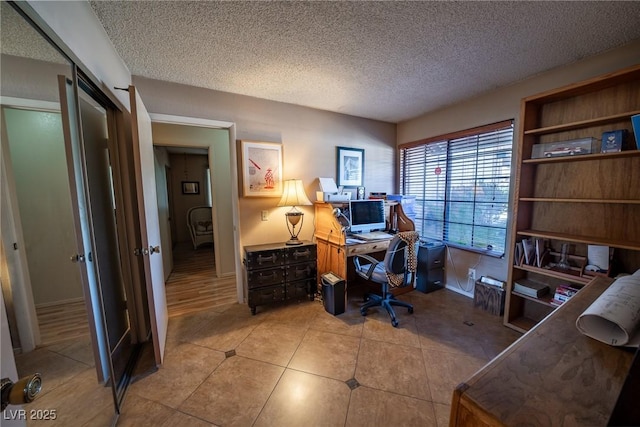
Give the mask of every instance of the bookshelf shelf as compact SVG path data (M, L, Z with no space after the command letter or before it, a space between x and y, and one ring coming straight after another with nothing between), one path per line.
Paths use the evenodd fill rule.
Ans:
M570 254L586 260L589 245L607 246L614 249L616 272L632 272L640 267L640 154L640 150L636 149L634 138L631 116L640 113L640 65L635 65L609 74L522 99L517 156L515 163L513 218L511 222L509 265L505 306L504 324L516 330L526 331L555 309L547 301L513 293L514 283L522 278L548 282L551 291L562 282L588 284L592 278L584 275L584 263L575 269L574 274L523 263L515 259L516 247L523 239L542 239L548 241L549 249L557 251L565 242L570 245ZM585 138L601 140L603 132L626 129L627 139L622 151L613 153L598 153L558 157L531 158L535 146Z
M524 132L525 135L542 135L571 130L579 129L591 126L595 126L618 122L622 119L624 119L636 114L640 114L640 110L636 110L632 111L628 111L617 114L573 122L566 123L553 126L549 126L541 128L529 129Z
M529 158L522 161L523 164L549 164L595 160L613 160L623 158L631 158L640 156L640 150L633 150L609 153L599 153L570 156L534 158Z
M510 327L522 333L523 333L534 327L538 323L536 320L532 319L522 316L511 319Z
M599 245L608 246L621 249L626 249L636 251L640 251L640 241L633 241L613 239L603 238L599 238L588 235L582 235L535 230L528 230L522 230L517 232L518 237L519 236L539 237L554 240L558 240L577 243Z
M533 202L560 203L575 203L616 204L640 204L640 200L614 199L583 199L573 198L554 198L532 197L524 197L519 199L520 202Z
M518 266L514 266L514 268L524 271L540 274L549 277L557 278L575 283L581 284L585 284L592 280L592 277L588 277L565 273L555 270L528 265L522 265Z
M512 294L521 298L523 298L544 305L554 308L556 308L557 307L551 304L552 295L548 294L537 298L526 295L513 291Z

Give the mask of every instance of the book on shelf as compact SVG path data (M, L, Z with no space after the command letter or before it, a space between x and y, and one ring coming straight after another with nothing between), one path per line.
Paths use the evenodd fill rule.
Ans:
M535 252L535 247L533 242L531 238L526 238L521 241L523 246L523 250L524 260L525 264L530 265L534 264L535 260L534 258Z
M535 263L537 267L542 268L546 266L548 262L548 259L550 251L548 245L548 240L540 238L535 238L534 241L535 251L536 257L536 261Z
M552 305L559 306L570 299L574 295L584 286L582 285L566 284L562 284L557 286L554 293L554 296L550 302Z
M524 258L523 245L521 241L517 242L516 241L516 245L514 249L515 252L514 257L514 263L517 267L518 266L522 265L523 263Z
M517 279L514 283L513 291L521 294L535 298L538 298L548 293L549 291L549 286L541 282L534 281L529 279Z

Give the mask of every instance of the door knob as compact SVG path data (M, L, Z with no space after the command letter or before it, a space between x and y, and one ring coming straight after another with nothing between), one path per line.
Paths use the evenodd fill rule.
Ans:
M82 254L75 254L70 257L71 262L76 263L81 262L85 262L85 256Z
M38 372L29 376L23 377L14 383L8 378L2 378L1 383L1 408L3 412L9 404L19 405L31 402L35 399L41 390L42 384L41 376Z

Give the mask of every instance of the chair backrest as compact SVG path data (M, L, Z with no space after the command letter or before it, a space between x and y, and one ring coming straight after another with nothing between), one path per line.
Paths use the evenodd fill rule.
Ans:
M195 226L199 223L210 223L206 225L210 225L212 220L212 214L211 207L205 206L196 206L198 207L193 207L188 210L188 224L191 226Z
M418 233L414 231L400 232L391 240L384 258L384 266L389 284L393 287L404 286L415 283L415 271L417 266L416 259L416 244L419 237Z
M383 264L386 271L395 274L404 274L407 266L407 243L398 236L396 234L392 239L387 249Z

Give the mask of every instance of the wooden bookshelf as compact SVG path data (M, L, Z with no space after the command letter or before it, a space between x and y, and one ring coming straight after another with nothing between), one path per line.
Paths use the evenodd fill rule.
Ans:
M614 248L614 258L619 272L632 272L640 268L640 151L637 147L630 117L640 113L640 66L634 66L613 73L522 99L515 169L513 219L511 223L511 248L524 238L540 238L548 241L553 251L559 252L562 243L570 243L574 255L586 257L588 245L602 245ZM584 284L592 279L588 276L529 265L521 265L515 261L513 249L509 254L510 259L504 320L505 325L523 332L529 329L555 309L543 298L532 298L513 292L513 283L519 279L530 278L548 283L552 296L557 285L565 282ZM595 137L599 142L604 131L627 129L627 142L621 152L582 154L560 157L531 158L535 145Z

